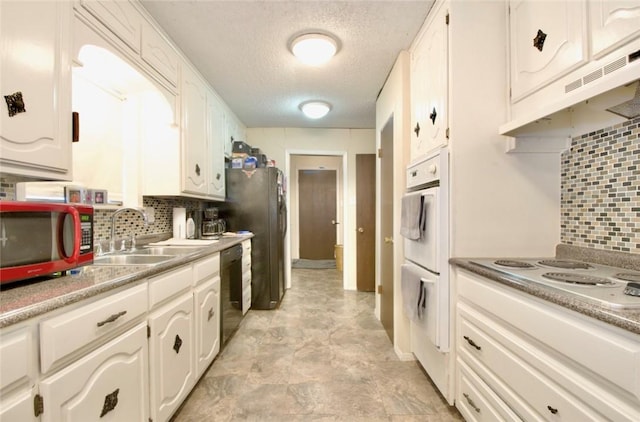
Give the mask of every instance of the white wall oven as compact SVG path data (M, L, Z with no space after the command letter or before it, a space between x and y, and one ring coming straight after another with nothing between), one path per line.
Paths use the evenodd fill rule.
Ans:
M401 285L404 311L411 322L411 350L426 371L448 401L452 403L453 398L451 378L452 372L449 355L452 323L451 319L452 307L449 275L448 208L448 149L443 149L409 165L407 169L407 191L402 200L401 234L404 238L405 263L402 267Z

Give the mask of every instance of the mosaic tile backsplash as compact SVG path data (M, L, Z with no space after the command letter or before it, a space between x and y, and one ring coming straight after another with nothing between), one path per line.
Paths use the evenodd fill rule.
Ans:
M573 139L571 149L562 155L561 170L561 243L597 249L635 253L640 253L640 116L617 125L579 136Z

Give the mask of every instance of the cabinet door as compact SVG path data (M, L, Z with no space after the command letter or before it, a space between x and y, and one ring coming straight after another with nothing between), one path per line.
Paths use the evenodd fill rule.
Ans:
M209 183L208 190L208 195L221 200L225 200L225 172L224 149L225 136L224 117L222 107L219 102L213 94L209 92L207 98L207 108L209 153L210 162L209 166L210 172L208 179Z
M122 1L109 1L81 0L82 6L103 23L111 31L119 38L127 44L134 52L139 53L140 48L142 17L128 0Z
M558 0L553 2L533 0L511 0L510 5L510 49L511 71L511 98L513 103L550 83L587 62L586 41L586 0Z
M166 421L178 407L194 385L195 378L194 351L194 337L193 294L189 292L159 309L149 316L150 337L149 341L150 387L150 398L151 418L155 421Z
M220 341L219 337L220 329L220 276L215 276L209 281L195 289L196 319L196 353L197 377L201 376L218 353L220 349Z
M155 69L161 75L174 86L177 86L178 78L178 72L179 60L178 55L168 42L147 22L143 22L142 31L142 48L141 55L142 59Z
M591 54L596 58L620 46L626 42L640 35L640 0L590 0L589 8L590 12L591 38L592 43L591 48Z
M71 180L71 79L69 55L70 48L71 2L37 2L1 1L0 6L0 37L2 44L0 55L0 89L2 96L21 97L23 108L17 100L13 102L16 109L24 109L11 116L6 100L2 98L0 109L0 172L22 175L46 179Z
M33 330L29 327L25 327L14 330L10 327L0 330L0 421L29 421L36 420L33 408L33 401L35 393L35 385L37 374L37 355Z
M41 416L43 422L54 421L97 421L101 420L122 421L148 421L148 373L146 324L142 323L136 327L48 378L40 382L40 392L43 398L44 410Z
M206 106L207 98L206 84L188 67L184 66L182 74L182 133L183 149L185 153L184 159L183 180L183 190L190 193L201 194L207 194L207 185L206 181L207 169L207 110Z
M40 419L35 415L34 408L34 400L36 392L35 385L21 390L16 394L9 396L3 394L0 400L0 422L26 422L37 421Z
M411 160L415 160L432 150L447 144L446 130L448 122L447 103L447 81L448 69L447 58L448 26L446 22L447 9L441 8L432 19L413 53L411 69L412 136L411 147Z

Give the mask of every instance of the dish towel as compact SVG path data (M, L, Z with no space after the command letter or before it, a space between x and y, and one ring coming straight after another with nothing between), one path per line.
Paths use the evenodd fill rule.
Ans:
M421 238L422 228L424 224L423 219L423 199L422 195L409 195L402 198L401 209L401 223L400 234L404 237L411 240L417 240Z
M401 265L401 290L403 302L403 310L406 316L412 321L417 322L423 314L426 301L426 297L424 297L424 292L420 275L414 266L406 264Z

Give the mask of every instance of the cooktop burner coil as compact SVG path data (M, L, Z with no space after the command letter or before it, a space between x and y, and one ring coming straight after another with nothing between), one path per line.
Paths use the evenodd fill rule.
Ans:
M572 273L565 273L558 272L554 273L546 273L542 274L542 277L552 280L562 282L581 285L590 286L606 286L615 285L616 283L611 281L604 278L587 275Z
M626 281L640 283L640 273L618 273L614 275L615 278Z
M514 260L497 260L493 263L500 266L501 266L513 268L519 268L523 269L530 268L534 268L536 267L532 264L526 262Z
M566 269L589 269L594 268L590 264L582 262L565 260L556 260L552 259L550 260L545 260L539 261L539 264L546 266L551 267Z

